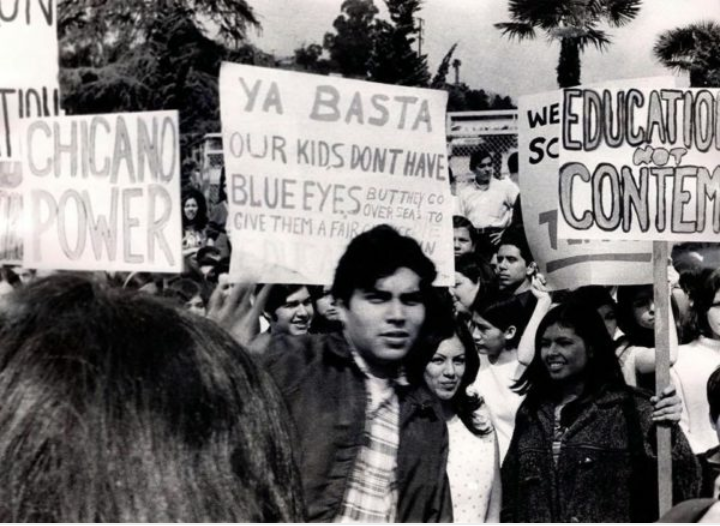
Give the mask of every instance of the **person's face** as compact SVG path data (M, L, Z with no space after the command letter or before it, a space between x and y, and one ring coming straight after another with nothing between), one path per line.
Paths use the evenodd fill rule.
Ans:
M576 381L583 377L589 361L588 351L584 342L571 328L567 328L554 323L547 328L540 341L541 360L552 380L557 381Z
M709 328L710 328L715 339L720 339L720 290L715 295L712 304L707 313L707 317Z
M321 296L315 301L315 307L317 314L330 321L335 321L339 320L339 313L334 298L330 292L330 288L325 287Z
M469 312L476 297L479 289L479 283L475 283L462 273L455 272L455 285L449 289L454 300L456 311L465 313Z
M454 253L456 257L468 253L472 253L475 248L468 228L464 227L454 228L454 232L453 236L454 242Z
M183 209L185 216L188 220L192 220L196 217L198 210L198 204L195 198L188 198L185 202Z
M191 312L200 316L205 316L206 312L205 306L203 300L199 295L195 295L195 296L185 303L185 308Z
M529 279L532 269L521 255L519 248L513 245L501 245L497 253L497 272L499 288L502 290L515 290L524 282Z
M618 327L615 309L612 305L603 305L597 308L598 313L602 319L611 338L614 338Z
M437 350L430 361L427 365L424 374L425 382L440 400L447 401L451 399L456 394L465 373L466 361L465 350L457 335L441 342Z
M483 185L488 184L492 176L493 163L492 158L488 156L480 160L480 161L472 170L475 176L476 183Z
M496 357L505 350L507 341L513 337L515 328L511 327L504 331L491 323L476 313L472 319L472 335L478 353L487 355L491 357Z
M15 272L19 279L22 284L26 285L33 281L36 275L34 270L22 267L20 267L15 269Z
M287 297L285 303L276 309L274 313L274 318L270 322L272 333L296 335L303 335L307 333L314 314L311 298L309 292L306 287L302 287L291 294Z
M392 274L376 281L374 287L367 290L359 289L354 290L347 304L337 302L347 338L368 363L378 374L389 370L405 357L415 343L425 319L425 307L418 274L405 267L401 267Z
M637 325L645 329L654 330L655 312L655 308L652 288L638 292L632 301L632 310L633 316Z

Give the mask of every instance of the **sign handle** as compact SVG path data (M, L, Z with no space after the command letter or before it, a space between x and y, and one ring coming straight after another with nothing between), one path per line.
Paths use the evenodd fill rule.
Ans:
M661 391L670 384L670 330L676 330L670 327L671 322L668 279L668 243L664 241L653 241L653 252L654 298L656 312L655 321L655 356L656 394L660 395ZM657 442L658 480L659 512L661 516L672 507L672 469L671 428L667 426L657 426L656 430Z

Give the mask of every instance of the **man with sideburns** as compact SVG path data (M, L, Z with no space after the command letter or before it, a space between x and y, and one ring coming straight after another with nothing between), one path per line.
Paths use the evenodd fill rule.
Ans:
M452 510L446 473L448 435L439 402L420 379L407 378L405 372L418 354L419 346L430 342L435 309L439 308L432 289L437 270L417 242L385 224L361 234L352 240L337 265L332 290L344 327L341 333L302 336L274 335L267 350L260 358L276 382L294 421L296 432L296 453L307 509L307 520L314 522L452 522Z

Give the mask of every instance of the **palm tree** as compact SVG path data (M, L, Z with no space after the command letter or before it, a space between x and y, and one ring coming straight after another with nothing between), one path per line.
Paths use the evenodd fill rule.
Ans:
M720 86L720 24L710 21L703 21L687 26L666 31L659 36L653 50L655 56L664 66L675 70L689 73L691 86L698 87Z
M498 23L494 26L511 39L530 40L536 38L536 28L542 30L551 41L559 41L561 48L557 70L557 80L560 87L579 85L581 65L580 54L591 45L603 52L611 42L609 35L597 26L604 22L611 27L620 27L632 21L639 12L643 0L509 0L509 7L511 22Z

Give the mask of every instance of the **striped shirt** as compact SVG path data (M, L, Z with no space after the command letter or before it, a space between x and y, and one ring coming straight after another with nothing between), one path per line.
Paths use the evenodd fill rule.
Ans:
M398 497L397 480L397 456L399 444L399 402L395 386L408 384L402 371L397 378L385 379L376 377L371 374L364 360L356 351L351 350L354 360L365 377L367 395L365 427L362 444L356 458L339 514L334 522L348 523L395 522Z

